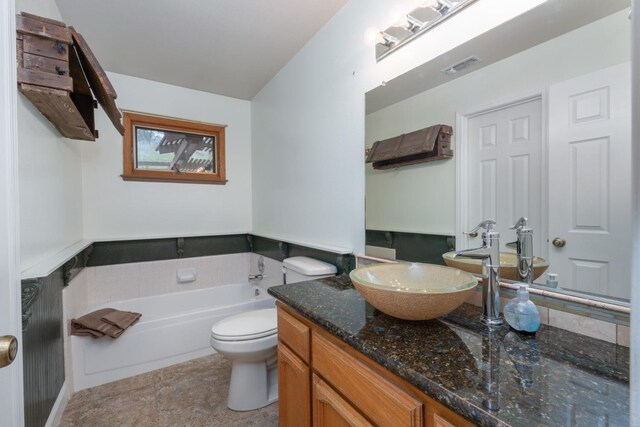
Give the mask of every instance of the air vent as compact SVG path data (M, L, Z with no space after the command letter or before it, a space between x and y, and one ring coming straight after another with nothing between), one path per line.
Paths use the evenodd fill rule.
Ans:
M475 56L471 56L453 65L442 70L445 74L449 75L453 75L470 66L480 62L479 58Z

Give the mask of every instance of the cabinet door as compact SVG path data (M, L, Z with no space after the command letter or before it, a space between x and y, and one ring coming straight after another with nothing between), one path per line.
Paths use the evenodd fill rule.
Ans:
M437 414L433 414L433 427L454 427L456 426L444 418Z
M431 402L431 404L427 404L426 411L426 427L476 427L474 425L451 410L440 405L435 402Z
M313 379L313 427L367 427L372 426L361 414L326 383L314 374Z
M389 381L321 335L314 332L312 338L313 369L336 390L342 395L347 397L349 401L377 425L395 427L423 427L423 407L422 402Z
M310 425L310 407L311 403L310 390L310 371L308 366L288 349L285 345L279 343L278 350L278 373L279 409L279 425L282 427L302 427Z

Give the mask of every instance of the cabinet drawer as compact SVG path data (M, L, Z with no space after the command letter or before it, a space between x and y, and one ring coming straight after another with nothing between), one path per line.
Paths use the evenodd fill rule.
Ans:
M362 413L366 414L377 426L422 426L422 402L406 393L371 369L314 331L312 341L313 369L321 375L331 386L349 399Z
M278 307L278 337L280 341L284 343L305 362L309 363L310 341L310 330L307 326L282 309Z

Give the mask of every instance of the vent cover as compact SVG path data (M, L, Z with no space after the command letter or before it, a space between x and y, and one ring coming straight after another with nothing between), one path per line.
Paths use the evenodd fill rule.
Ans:
M471 56L463 60L442 70L445 74L449 75L453 75L470 66L480 62L479 58L475 56Z

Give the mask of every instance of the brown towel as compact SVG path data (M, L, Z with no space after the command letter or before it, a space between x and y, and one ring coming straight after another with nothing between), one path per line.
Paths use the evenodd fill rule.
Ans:
M105 322L118 327L124 330L131 326L137 322L141 316L140 313L124 311L114 311L109 313L102 316L101 320Z
M133 324L140 318L141 314L128 312L123 312L110 308L107 308L94 311L77 319L71 319L71 335L90 336L96 339L101 338L105 335L115 338L119 337L127 328ZM127 326L122 328L113 322L114 318L116 322ZM109 319L113 319L110 321L105 321L105 316Z

